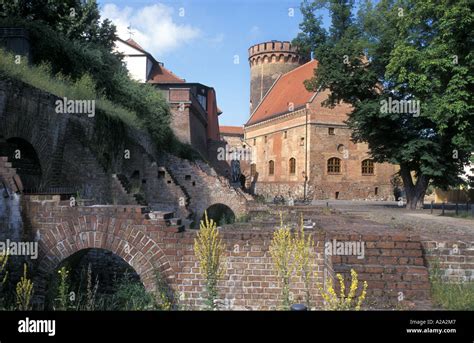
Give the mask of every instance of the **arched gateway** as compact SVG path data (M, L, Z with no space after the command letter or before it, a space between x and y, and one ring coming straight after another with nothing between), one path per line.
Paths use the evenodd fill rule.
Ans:
M65 206L55 207L62 214L51 214L59 217L59 222L54 224L42 225L36 235L39 240L40 257L37 262L37 272L34 280L35 286L35 300L36 304L42 304L46 292L47 280L51 274L60 264L63 260L82 250L94 248L107 250L120 257L136 271L146 289L150 291L155 289L156 272L160 274L163 279L171 283L170 279L174 278L174 273L168 260L158 243L148 235L141 225L132 224L130 220L125 219L123 215L132 213L126 209L107 206L93 208L94 213L88 214L80 213L91 208L69 208ZM119 211L123 211L114 217L109 211Z

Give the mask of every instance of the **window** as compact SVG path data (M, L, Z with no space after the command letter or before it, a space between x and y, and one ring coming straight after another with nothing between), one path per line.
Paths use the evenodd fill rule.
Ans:
M284 139L288 138L287 137L287 131L284 131Z
M267 143L267 136L264 136L264 142Z
M331 127L329 128L328 129L328 134L331 135L335 135L335 129Z
M374 165L373 160L367 159L365 160L363 160L361 165L362 169L362 174L365 175L373 175L374 173Z
M337 174L341 172L341 160L338 158L337 158L333 157L335 158L330 158L327 163L327 172L331 174Z
M294 158L290 158L289 163L289 170L290 174L295 174L296 172L296 159Z
M274 175L274 162L275 161L271 160L269 162L269 175Z
M251 176L255 176L256 174L256 164L254 163L252 163L250 167L251 167Z
M256 139L254 137L253 142L254 147L256 144Z
M304 142L305 138L303 137L301 137L300 142L300 146L304 146Z
M198 101L204 110L207 110L207 100L206 96L199 94L197 94L197 97Z

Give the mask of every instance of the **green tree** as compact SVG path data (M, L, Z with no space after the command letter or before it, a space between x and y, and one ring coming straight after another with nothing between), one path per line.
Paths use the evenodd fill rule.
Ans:
M122 62L121 56L111 51L114 35L100 34L95 35L94 32L101 32L104 22L100 25L96 22L99 16L96 1L89 1L79 6L73 19L67 19L54 21L42 10L35 6L31 9L23 10L18 4L29 3L25 0L19 0L17 5L5 10L8 5L0 5L0 25L10 27L20 27L28 30L30 38L32 63L36 65L43 64L50 66L51 73L62 80L75 82L83 78L86 73L93 79L95 86L95 92L98 96L102 96L136 114L138 118L136 125L149 132L157 148L177 153L181 156L187 157L185 147L174 136L169 124L171 116L169 107L163 96L150 84L142 84L129 78L128 71ZM97 138L99 149L107 148L111 145L119 147L107 134ZM57 16L65 16L66 12L58 8ZM32 14L25 14L23 19L15 15L28 12ZM55 1L50 1L44 6L51 6ZM79 20L77 25L69 21ZM108 36L103 41L99 36ZM86 13L84 18L80 13ZM123 140L124 134L119 138Z
M315 51L316 47L325 42L327 36L326 32L322 27L322 18L315 15L315 11L321 7L315 2L309 2L308 0L304 0L301 5L300 9L304 18L303 22L299 26L301 31L293 41L299 48L300 53L306 56L310 56L311 52Z
M473 5L469 0L449 1L382 0L374 4L368 0L360 5L356 17L351 14L355 12L353 1L333 0L312 2L312 11L303 11L304 19L301 27L303 31L293 42L307 50L309 46L319 62L317 71L312 79L306 82L306 87L310 90L330 89L331 94L323 103L327 106L333 106L342 100L354 107L347 122L352 131L352 139L356 142L367 142L375 162L387 162L399 165L407 200L407 208L414 209L422 206L425 193L429 184L443 188L459 185L463 181L459 176L474 150L474 115L472 98L474 78L473 67ZM329 30L323 29L319 21L313 26L316 16L315 11L324 8L328 9L332 19ZM419 105L419 111L384 110L384 106L389 103ZM312 45L308 43L313 34L325 38Z
M116 27L107 19L100 21L100 14L96 0L16 0L12 1L0 1L0 17L19 18L25 19L29 21L41 21L51 27L56 31L65 35L68 39L94 43L107 48L110 52L116 38Z

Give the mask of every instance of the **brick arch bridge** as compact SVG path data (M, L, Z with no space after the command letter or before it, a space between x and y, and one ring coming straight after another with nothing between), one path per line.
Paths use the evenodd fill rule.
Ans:
M26 215L31 221L26 229L38 241L39 249L39 256L35 264L35 275L34 279L36 303L42 304L46 293L48 277L56 270L60 263L77 252L87 249L94 248L107 250L122 258L139 276L142 283L148 291L153 291L155 287L156 274L158 273L170 288L174 285L174 278L176 274L171 265L169 258L165 253L163 249L167 242L160 236L152 237L146 225L139 225L145 222L160 226L166 226L165 221L159 219L151 221L145 219L144 208L139 206L113 206L71 207L65 202L61 202L59 196L28 195L24 197L22 207ZM167 231L179 231L179 227L168 226Z
M90 248L97 248L109 250L123 259L136 271L147 290L154 290L155 274L158 271L169 288L176 295L175 299L182 305L197 309L205 307L205 284L193 249L197 230L185 230L182 225L171 225L166 218L157 216L158 213L147 213L145 207L135 206L107 206L71 207L66 202L60 201L60 196L22 195L22 212L29 222L25 230L38 239L40 251L39 256L32 271L35 294L34 298L35 308L41 309L44 304L48 282L48 278L62 261L78 251ZM232 230L222 230L222 239L225 246L226 265L224 278L219 289L221 302L226 309L276 309L281 302L281 292L275 270L273 270L269 253L272 231ZM319 243L315 249L318 257L314 262L316 268L323 268L323 246ZM300 297L304 296L305 290L299 286L293 291ZM320 304L320 299L315 288L310 290L315 298L315 303ZM317 277L319 282L323 282L322 275ZM318 236L317 242L324 238Z

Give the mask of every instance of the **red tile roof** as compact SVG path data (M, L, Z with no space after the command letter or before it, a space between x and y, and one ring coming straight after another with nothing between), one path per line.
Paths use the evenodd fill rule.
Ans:
M314 75L314 70L317 66L317 60L313 60L303 65L296 68L280 76L275 82L249 119L246 125L250 125L270 118L278 114L288 112L290 104L293 104L293 108L295 109L304 105L313 97L314 93L307 90L304 85L304 81L309 79Z
M239 135L243 135L244 133L243 127L239 126L219 126L219 130L221 134L228 134Z
M125 42L129 44L131 46L145 53L147 52L137 43L137 42L130 38L125 41Z
M154 63L153 67L150 73L149 80L146 82L155 84L164 83L185 83L185 80L180 78L160 64L161 63Z
M153 66L151 71L149 77L148 83L185 83L185 80L178 77L154 59L152 55L143 49L137 42L130 38L122 41L147 55L153 62Z

